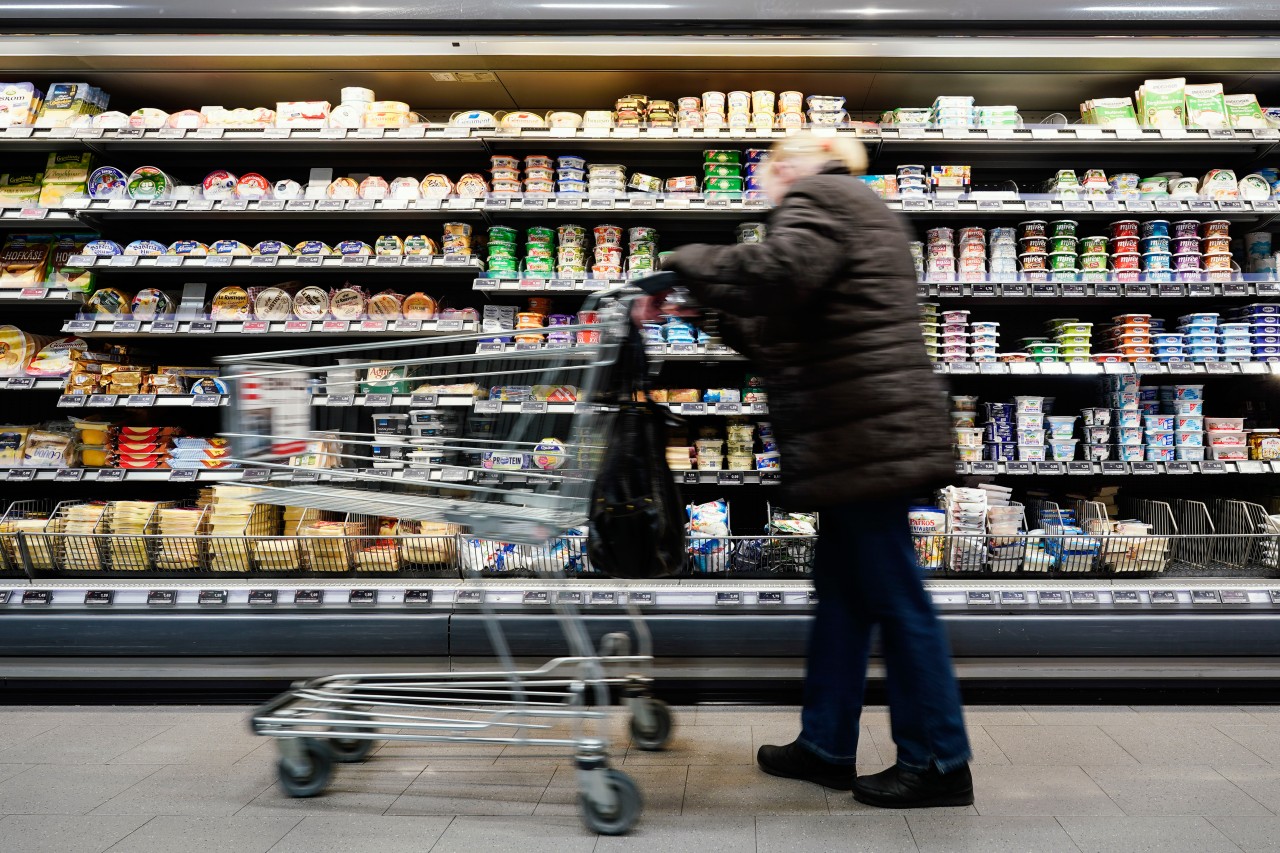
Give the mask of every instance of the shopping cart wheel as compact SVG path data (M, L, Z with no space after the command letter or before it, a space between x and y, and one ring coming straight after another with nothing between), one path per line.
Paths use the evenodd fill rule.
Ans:
M299 754L296 758L283 754L278 763L278 776L282 787L289 796L295 798L304 798L316 796L326 788L331 778L333 766L333 757L327 745L317 740L309 738L299 738L297 745Z
M341 763L356 763L364 760L374 749L375 741L367 739L330 738L328 742L328 747L334 759Z
M612 809L604 809L592 799L585 788L579 792L579 810L585 826L592 831L606 835L622 835L629 831L637 821L642 811L642 798L636 783L624 772L610 768L590 771L604 775L604 782L614 794L615 804Z
M663 701L648 697L643 697L637 701L645 706L638 714L633 710L630 726L633 741L638 748L645 751L659 751L665 748L672 736L674 726L673 719L669 706Z

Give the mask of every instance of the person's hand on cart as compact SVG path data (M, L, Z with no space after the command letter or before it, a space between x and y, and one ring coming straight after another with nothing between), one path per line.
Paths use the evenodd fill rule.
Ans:
M682 317L698 317L701 311L692 304L687 290L678 285L678 279L672 273L660 273L632 282L645 293L633 300L631 306L631 319L637 327L647 324L661 323L665 317L673 316Z

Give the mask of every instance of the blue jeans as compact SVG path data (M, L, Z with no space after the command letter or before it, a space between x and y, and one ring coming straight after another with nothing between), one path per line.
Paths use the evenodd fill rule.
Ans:
M879 625L887 674L887 694L898 765L921 772L935 766L944 773L964 765L972 755L963 722L961 700L951 664L946 637L922 581L911 540L905 501L889 500L872 503L849 503L822 511L813 572L818 601L810 640L800 742L829 763L854 765L873 627Z

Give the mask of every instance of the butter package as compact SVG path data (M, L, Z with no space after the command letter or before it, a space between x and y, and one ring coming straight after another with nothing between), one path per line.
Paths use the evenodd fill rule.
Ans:
M0 288L24 288L40 286L45 280L52 251L52 235L11 235L0 249Z
M1215 129L1229 126L1222 86L1219 82L1212 84L1194 84L1185 86L1185 109L1186 125L1191 126Z
M1162 80L1146 80L1136 94L1137 110L1141 124L1146 127L1176 127L1185 125L1185 95L1186 83L1185 78L1171 78Z
M34 123L43 102L43 93L31 83L0 83L0 127L19 127L30 126Z
M1249 129L1266 128L1268 125L1255 94L1235 94L1224 96L1225 107L1232 127L1240 129Z

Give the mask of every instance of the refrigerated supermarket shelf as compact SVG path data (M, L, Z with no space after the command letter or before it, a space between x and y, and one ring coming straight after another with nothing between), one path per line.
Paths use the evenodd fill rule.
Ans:
M54 305L84 302L85 293L57 287L32 287L30 288L0 290L0 304L6 307Z
M11 230L19 229L41 231L46 230L79 231L84 230L83 225L77 218L74 211L63 208L30 207L0 207L0 229Z
M442 395L431 393L393 394L356 394L317 394L312 396L312 406L343 407L356 406L385 407L409 406L430 408L443 407L470 408L481 414L571 414L580 410L591 411L591 403L534 401L508 402L493 400L479 400L463 395ZM667 403L672 412L685 416L728 415L768 415L768 404L731 402Z
M469 256L417 255L372 256L359 255L339 256L303 255L257 255L250 257L219 255L201 257L176 255L141 256L133 255L104 256L78 255L68 259L67 266L96 272L153 273L178 273L197 272L242 274L247 271L330 271L346 273L354 271L388 273L473 274L484 267L479 259Z
M106 408L210 408L228 405L229 400L225 395L217 394L161 395L150 393L146 394L61 394L57 402L57 408L85 409ZM57 389L62 389L62 383L58 380Z
M1157 476L1242 474L1251 475L1271 475L1280 473L1280 461L1184 461L1162 462L1147 461L1133 462L1115 461L1095 462L1077 461L1001 461L955 462L955 471L958 476L993 476L1000 475L1023 476ZM1211 455L1206 447L1206 456Z
M1269 376L1280 375L1280 362L1272 361L1180 363L1107 363L1087 362L1073 363L1059 362L1037 363L1030 362L990 363L959 361L933 364L934 373L949 375L1064 377L1089 377L1105 375L1184 376Z
M213 337L266 336L286 336L314 334L352 336L421 336L462 334L476 332L476 322L468 320L295 320L281 321L190 319L167 319L145 320L110 318L77 318L63 323L62 332L85 337L125 338L189 334Z
M1182 278L1176 281L1147 281L1145 275L1138 281L1124 281L1111 277L1099 281L1059 278L1049 281L1008 280L995 276L960 281L932 279L918 283L918 296L922 299L950 298L997 299L1056 298L1085 299L1150 298L1280 298L1280 281L1258 275L1233 273L1204 273L1201 279Z

